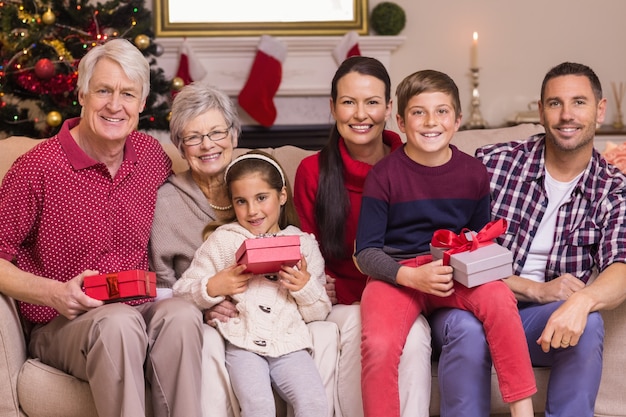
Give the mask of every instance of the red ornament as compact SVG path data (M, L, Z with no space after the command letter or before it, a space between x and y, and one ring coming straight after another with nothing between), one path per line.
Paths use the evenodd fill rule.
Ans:
M64 94L74 92L76 86L77 76L78 75L76 71L70 74L60 74L48 80L44 81L33 75L33 71L19 73L16 78L16 82L23 88L33 93L40 94Z
M53 77L55 73L55 66L53 62L46 58L42 58L35 64L35 68L34 70L36 75L41 79L45 80L49 79Z

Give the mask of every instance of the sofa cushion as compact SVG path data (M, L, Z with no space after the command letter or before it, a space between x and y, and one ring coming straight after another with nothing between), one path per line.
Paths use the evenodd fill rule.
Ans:
M2 152L0 152L0 179L2 179L17 157L18 157L42 141L41 140L29 138L27 137L13 136L1 140L2 144Z
M509 127L489 129L467 130L463 130L456 133L453 137L451 143L458 147L462 151L470 155L474 155L476 148L484 145L517 140L522 140L539 133L544 133L545 131L542 125L527 123Z
M30 417L98 417L91 393L89 384L52 367L46 365L35 359L29 359L24 364L20 373L18 384L19 401L25 413Z
M626 393L624 389L624 383L626 372L626 302L622 302L619 306L611 310L605 310L601 312L604 321L605 333L602 376L599 393L596 400L595 417L607 417L622 416L626 415Z
M0 384L0 416L15 417L20 416L18 403L17 386L20 369L26 358L26 349L22 327L15 303L12 299L0 293L0 370L4 370L3 374L8 375L8 381L3 381Z
M301 160L305 157L317 151L307 150L291 145L286 145L275 148L260 148L255 150L263 151L273 156L278 160L285 171L285 173L292 187L297 168ZM186 160L182 158L176 147L171 143L162 143L163 148L172 160L173 171L177 173L185 171L189 168ZM235 148L233 154L233 158L252 150L248 148Z

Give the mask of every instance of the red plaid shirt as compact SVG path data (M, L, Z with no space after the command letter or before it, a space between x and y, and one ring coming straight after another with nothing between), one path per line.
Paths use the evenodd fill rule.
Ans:
M568 272L587 283L595 267L600 272L613 263L626 261L626 176L613 166L609 164L594 150L590 163L572 192L572 197L559 208L554 235L554 245L549 255L545 273L546 282ZM510 249L514 255L514 272L519 275L527 258L531 243L546 209L548 200L545 188L544 142L545 134L538 134L525 141L488 145L478 149L476 155L486 166L491 177L492 207L492 218L505 218L508 223L508 231L497 240L502 245Z

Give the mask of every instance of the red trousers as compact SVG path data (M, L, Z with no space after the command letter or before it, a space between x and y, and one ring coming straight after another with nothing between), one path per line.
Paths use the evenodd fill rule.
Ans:
M421 313L426 315L439 308L457 308L471 312L483 323L492 358L498 377L501 394L505 402L513 402L531 396L537 391L525 335L513 293L502 281L495 281L469 289L455 281L453 294L447 297L434 296L406 287L393 285L386 282L370 278L362 296L361 305L362 327L362 392L365 417L400 417L398 378L398 366L409 329ZM430 255L405 261L402 265L414 267L430 262Z

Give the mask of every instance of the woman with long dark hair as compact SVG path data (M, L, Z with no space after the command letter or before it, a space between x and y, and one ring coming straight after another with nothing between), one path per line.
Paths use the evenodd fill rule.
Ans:
M335 122L327 143L321 151L303 160L297 170L294 187L294 198L303 230L314 234L318 239L326 263L327 291L334 305L327 319L336 323L340 329L341 347L337 374L338 382L338 402L335 413L348 417L358 417L363 415L360 385L360 347L361 335L359 303L367 278L355 267L352 257L365 177L374 164L403 144L399 135L384 128L392 110L390 77L384 65L374 58L357 56L346 59L337 70L331 84L330 110ZM430 393L430 327L421 315L411 330L400 368L400 385L403 416L428 416ZM416 392L409 392L409 387L420 387Z

